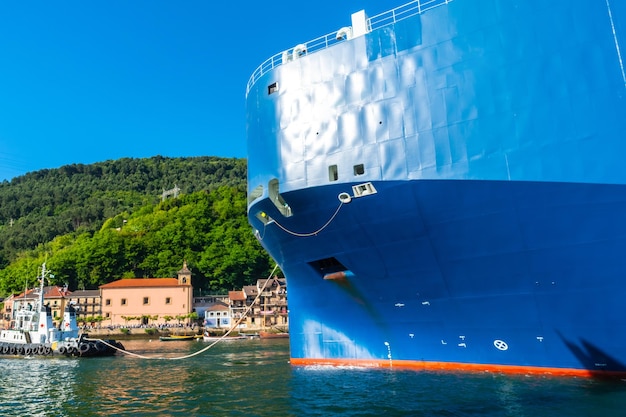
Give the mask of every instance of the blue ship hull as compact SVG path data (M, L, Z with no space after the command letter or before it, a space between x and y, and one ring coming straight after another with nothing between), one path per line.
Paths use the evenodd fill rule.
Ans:
M409 3L419 11L398 19L407 6L369 19L364 35L358 33L361 14L353 17L352 33L339 43L313 52L310 42L293 48L259 69L248 86L249 218L260 241L286 274L289 291L289 320L292 363L352 365L592 375L626 375L626 316L624 311L626 264L626 85L621 46L626 44L626 4L618 2L456 0ZM374 26L389 15L393 23Z

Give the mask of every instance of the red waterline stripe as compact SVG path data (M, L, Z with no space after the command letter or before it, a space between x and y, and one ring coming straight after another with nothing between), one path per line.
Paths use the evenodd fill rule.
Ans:
M310 366L314 365L331 366L345 366L379 368L391 368L430 371L486 372L510 374L528 374L552 376L569 376L586 377L590 378L595 377L609 377L613 378L622 377L626 377L626 372L614 371L600 371L570 368L561 368L526 366L479 364L458 363L450 362L438 362L395 360L391 361L387 360L339 359L314 358L290 358L290 364L297 366Z

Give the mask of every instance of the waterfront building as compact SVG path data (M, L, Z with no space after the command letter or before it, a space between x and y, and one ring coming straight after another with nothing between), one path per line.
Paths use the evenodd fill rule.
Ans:
M2 328L8 328L11 322L14 318L14 313L23 308L30 309L35 308L38 296L34 289L29 289L18 295L12 295L6 298L4 302L4 306L2 312ZM63 313L66 305L69 301L69 297L71 293L66 287L50 286L44 286L44 303L51 308L51 316L55 325L59 324L63 317Z
M191 273L185 261L182 269L178 273L178 278L144 278L122 279L100 286L102 305L102 314L110 325L156 325L167 324L169 318L174 318L180 322L183 317L187 317L192 312L193 290L191 283Z
M50 307L52 320L57 324L62 320L65 307L68 301L67 297L71 294L67 289L67 287L45 286L44 289L44 303ZM13 312L18 311L23 308L34 308L35 305L39 296L37 292L33 289L30 289L19 295L13 299Z
M272 277L266 284L266 279L258 279L255 285L244 286L241 291L233 291L229 292L231 314L235 323L247 312L247 314L237 327L241 329L253 329L276 328L284 330L288 329L288 319L287 296L286 282L285 278Z
M206 309L204 313L204 321L203 323L206 328L223 328L227 329L231 327L232 323L230 309L228 304L221 301L218 301L211 306Z
M229 299L228 294L207 294L193 297L193 303L192 310L198 314L198 317L205 317L206 310L218 303L228 305Z
M263 289L258 300L253 309L255 317L258 317L262 328L269 328L274 327L284 329L288 327L287 304L287 295L286 282L285 278L272 277L266 284L266 279L261 279L257 280L257 287L259 291Z
M286 282L284 278L272 277L266 285L266 279L258 279L255 285L244 286L241 290L230 291L226 294L216 294L193 297L193 288L191 284L191 272L185 263L176 278L143 278L121 279L102 285L96 290L78 290L71 292L66 288L53 286L45 287L44 300L50 306L54 320L58 322L67 303L73 304L76 309L77 321L86 325L123 327L140 325L156 326L189 322L187 318L194 311L202 321L205 327L226 329L236 325L239 330L255 330L274 327L287 330L288 326ZM6 328L12 319L12 313L23 305L34 304L37 296L31 289L24 293L7 297L0 318L0 326Z
M231 316L233 320L233 325L239 322L240 323L236 326L240 329L244 329L250 326L251 323L247 320L240 320L244 316L248 308L247 299L244 290L239 290L237 291L229 291L229 307Z
M77 322L80 323L86 323L88 324L98 322L100 317L102 317L101 301L100 290L77 290L69 293L69 302L74 305L76 310Z
M10 322L12 318L13 305L13 301L16 295L12 294L3 300L3 304L0 316L0 327L5 329L9 327Z

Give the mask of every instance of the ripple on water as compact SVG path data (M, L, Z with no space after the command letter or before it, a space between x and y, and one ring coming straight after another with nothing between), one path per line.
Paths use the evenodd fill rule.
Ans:
M122 416L279 416L283 417L336 416L566 416L579 417L591 415L622 416L626 405L626 384L571 378L516 377L491 374L436 373L347 367L293 367L289 365L288 340L243 340L219 345L197 356L182 360L142 359L126 356L81 359L60 357L20 359L0 357L0 416L53 416L57 417ZM201 342L162 342L157 341L125 341L127 349L146 355L177 357L195 353L208 345Z

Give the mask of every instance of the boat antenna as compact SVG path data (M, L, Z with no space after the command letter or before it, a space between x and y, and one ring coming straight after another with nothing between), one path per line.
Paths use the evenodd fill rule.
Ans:
M26 293L28 289L28 275L25 275L24 280L24 287L23 296L25 300Z
M45 265L46 263L44 262L41 267L40 286L38 300L38 311L39 311L43 308L44 302L44 285L46 270Z
M48 283L50 283L50 278L54 278L54 275L50 273L50 271L46 269L46 262L44 261L40 269L41 273L38 278L40 282L40 286L38 300L39 305L38 307L39 309L43 308L44 304L44 292L45 280L48 279Z

